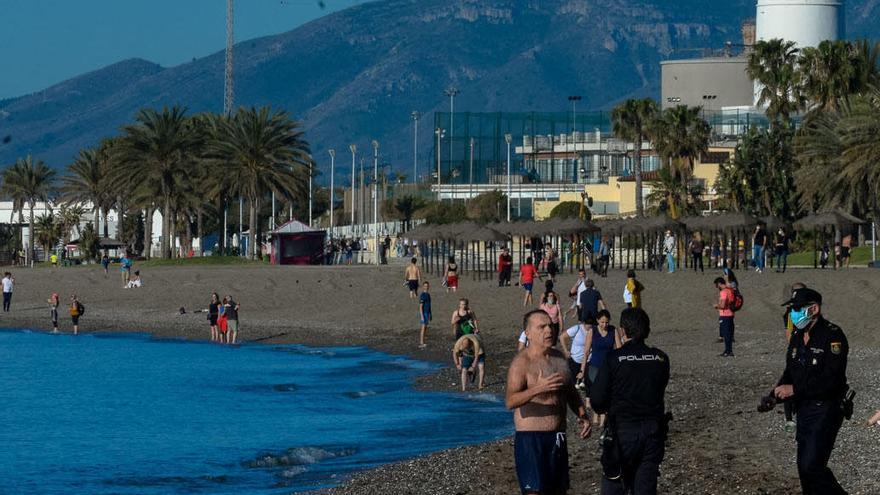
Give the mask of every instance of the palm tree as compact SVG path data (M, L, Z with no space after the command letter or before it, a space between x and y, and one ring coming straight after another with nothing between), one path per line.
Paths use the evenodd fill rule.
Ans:
M767 106L766 113L773 124L790 125L790 116L803 107L804 100L801 90L801 73L797 66L799 52L794 42L777 39L767 41L763 40L756 43L749 57L747 68L746 72L753 81L759 84L759 95L758 106Z
M817 47L806 47L801 50L798 60L798 68L801 73L802 86L804 96L811 104L813 111L821 110L825 111L837 109L839 105L840 100L851 92L851 84L855 77L855 71L850 62L851 58L852 47L849 42L842 40L831 41L822 41Z
M287 112L279 111L273 112L269 107L240 109L234 116L220 120L217 135L207 143L208 153L217 160L230 181L230 190L249 199L249 226L251 243L250 256L254 259L259 252L259 228L257 214L265 194L272 191L282 198L292 198L295 192L304 187L300 182L302 176L294 173L294 167L305 167L311 159L308 144L304 139L301 124L292 120Z
M79 205L90 203L93 208L93 222L95 226L100 225L101 214L102 210L106 212L107 206L112 194L109 177L110 171L109 161L104 151L100 149L89 149L81 151L73 163L67 167L68 174L63 177L60 190L64 203Z
M53 182L55 175L55 171L51 169L41 160L35 162L29 154L25 159L19 159L14 164L3 171L2 176L3 180L2 191L13 199L13 210L21 211L26 204L29 209L29 247L26 260L27 264L33 262L35 237L35 224L34 209L37 201L48 202L54 190Z
M172 201L181 184L188 180L189 166L198 150L199 138L195 128L186 115L186 110L178 105L170 108L166 107L160 112L153 109L145 109L140 111L136 118L136 123L125 127L121 145L121 159L134 186L142 189L141 196L152 194L160 199L162 207L162 257L171 258L171 238L173 229L172 208ZM151 225L151 214L153 210L149 207L146 221L147 225Z
M614 108L611 115L613 123L613 131L616 136L634 143L633 166L633 172L635 179L635 199L637 216L644 216L643 188L642 181L641 153L642 143L648 136L650 128L658 113L658 107L654 99L646 98L644 99L630 99Z
M411 221L416 211L425 207L427 203L424 198L411 195L405 195L395 200L392 207L397 211L404 223L404 229L412 228Z
M61 236L61 224L51 212L38 216L35 223L35 235L40 245L43 249L45 253L49 253L56 244Z
M665 109L652 127L652 140L661 156L678 166L678 176L682 185L681 189L684 193L681 204L686 206L688 185L696 160L704 154L708 149L711 133L711 127L701 116L702 107L689 107L685 105L679 105Z

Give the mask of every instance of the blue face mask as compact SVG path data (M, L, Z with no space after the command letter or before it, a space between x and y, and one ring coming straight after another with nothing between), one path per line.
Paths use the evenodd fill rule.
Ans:
M803 307L797 310L791 309L790 315L792 323L795 327L799 329L803 329L807 327L810 322L812 318L809 316L808 311L809 307Z

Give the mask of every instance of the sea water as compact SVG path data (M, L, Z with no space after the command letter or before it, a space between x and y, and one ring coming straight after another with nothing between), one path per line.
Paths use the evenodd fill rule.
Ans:
M355 471L441 449L498 438L511 432L510 416L496 397L484 394L463 395L415 391L412 386L414 377L437 370L438 366L359 348L310 348L299 346L246 345L238 347L155 339L145 335L57 335L24 331L0 331L0 493L87 494L251 493L256 494L288 493L331 486Z

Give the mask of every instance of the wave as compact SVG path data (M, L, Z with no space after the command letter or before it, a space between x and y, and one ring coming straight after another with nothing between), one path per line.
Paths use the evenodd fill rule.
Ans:
M250 384L240 385L236 387L236 390L244 392L254 392L258 393L273 392L294 392L298 390L298 385L293 383L283 383L281 384Z
M361 391L347 392L343 394L347 397L355 399L367 397L374 396L378 394L378 392L370 390L365 391Z
M467 400L478 402L482 402L495 404L499 404L503 402L500 396L494 394L484 393L478 393L474 394L468 394L466 397Z
M265 453L252 460L245 462L244 465L249 468L259 469L283 467L299 467L311 465L329 459L348 456L356 453L356 449L352 448L328 449L312 446L291 448L281 453Z

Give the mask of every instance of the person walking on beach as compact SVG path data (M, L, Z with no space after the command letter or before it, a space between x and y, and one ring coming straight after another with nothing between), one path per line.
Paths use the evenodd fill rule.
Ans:
M539 308L545 311L550 316L554 331L558 334L563 327L564 329L564 315L561 310L561 307L558 300L558 296L553 290L547 290L542 296Z
M579 321L591 324L595 322L599 311L607 309L601 294L595 287L592 279L586 279L585 284L586 289L581 293L579 301L580 310L579 317Z
M223 297L218 308L219 313L218 320L218 343L228 343L228 323L226 311L228 306L228 297Z
M231 295L228 295L227 298L225 316L226 316L228 333L227 334L227 344L236 344L239 328L239 315L240 305L234 301Z
M73 326L73 334L76 335L78 334L79 319L84 313L84 306L78 299L76 294L71 294L71 303L69 307L69 314L70 314Z
M550 281L554 281L555 277L558 272L557 255L551 244L547 243L545 247L545 255L544 260L547 274Z
M58 333L58 308L60 304L60 300L59 296L57 292L53 292L47 302L48 302L53 329L53 333Z
M790 240L784 228L780 227L777 232L775 242L776 268L776 273L785 273L787 266L787 259L790 248Z
M704 273L703 254L705 247L705 243L704 243L700 232L696 232L691 239L689 246L689 250L691 255L694 272L696 273L698 268L701 273Z
M660 466L663 460L668 427L668 416L665 412L665 392L670 376L670 364L668 356L664 352L645 343L650 333L650 318L641 308L627 308L621 313L620 326L624 335L622 346L608 352L591 389L591 406L596 413L608 415L602 443L603 451L601 459L604 473L601 490L602 495L645 494L656 494Z
M794 400L797 413L796 439L798 472L804 494L836 495L846 493L828 467L828 462L845 415L844 409L852 406L845 397L849 389L846 376L849 347L847 339L841 328L825 319L821 313L822 297L820 292L807 288L797 290L786 304L791 307L791 320L795 327L786 352L786 364L785 369L772 394L779 400Z
M585 282L586 280L586 271L583 267L578 269L578 279L569 291L569 297L574 299L569 309L566 313L566 316L570 316L573 314L579 314L579 305L580 295L586 288Z
M219 335L218 322L220 303L219 296L215 291L211 295L211 299L209 305L207 318L209 322L211 335L211 342L219 342Z
M732 346L734 335L734 308L735 298L734 289L730 287L725 279L721 277L717 277L714 281L714 285L719 293L719 301L712 306L718 311L719 317L719 331L724 343L724 351L719 357L734 357Z
M575 387L574 378L569 370L565 357L556 347L558 335L554 333L549 316L543 310L534 310L525 314L523 324L530 345L516 355L509 368L506 391L506 407L513 411L515 431L514 452L516 472L522 493L526 495L551 495L564 494L569 488L569 469L566 433L567 429L567 409L573 411L578 418L580 438L587 438L591 432L591 425L582 399Z
M589 390L586 385L586 381L585 377L587 376L585 365L586 358L585 349L585 343L588 330L583 323L579 323L570 327L564 332L560 333L560 340L562 352L566 357L570 373L574 378L578 387L583 382L585 390L589 396Z
M793 401L784 401L783 403L785 419L785 431L789 433L794 433L796 428L796 424L794 420L794 406ZM795 329L791 316L791 306L787 305L783 315L783 319L785 327L786 342L789 344L791 339L791 335ZM801 289L805 289L806 285L802 283L794 283L791 287L791 292L790 296L794 298L796 291Z
M456 292L459 284L459 280L457 271L458 266L453 255L448 258L448 262L445 269L445 273L446 289L447 293L451 290L452 292Z
M641 307L641 294L645 287L636 278L636 271L631 269L627 273L627 279L623 294L624 303L629 307L637 308Z
M614 326L609 324L612 315L606 310L602 310L598 313L595 325L585 325L585 336L583 354L587 357L582 363L580 373L587 383L587 390L591 389L596 380L599 370L604 362L609 351L621 347L621 340ZM592 422L602 428L605 419L604 415L595 414Z
M15 279L9 271L5 272L2 280L3 302L3 312L9 312L10 310L11 301L14 287L14 283Z
M599 260L599 269L598 274L603 278L607 277L608 268L610 264L611 244L608 236L602 236L599 246L598 252Z
M666 257L668 273L673 273L675 270L675 256L677 248L676 240L671 230L666 230L663 245L663 250Z
M129 258L127 253L124 253L120 261L121 266L120 267L122 278L123 287L127 287L128 282L130 281L130 277L132 264L132 260Z
M451 322L455 340L460 339L463 335L479 333L477 320L475 314L471 309L469 305L469 300L465 298L460 298L458 306L452 315Z
M757 225L752 238L753 252L753 263L756 268L755 272L763 273L765 265L765 250L767 246L767 235L761 225Z
M430 285L428 281L424 281L423 286L423 290L419 297L420 330L420 341L419 348L423 350L426 346L426 336L429 324L432 318L431 299L429 291Z
M499 277L498 286L501 287L510 285L512 271L513 259L509 252L507 247L503 247L499 256L498 265Z
M523 303L523 307L532 304L532 292L534 280L536 276L543 280L534 265L532 257L528 257L525 264L520 267L519 278L519 282L525 292Z
M109 268L110 260L107 254L106 253L102 255L101 261L101 265L104 271L105 277L107 277L109 273Z
M420 269L417 263L417 258L413 257L410 264L406 267L405 274L405 280L409 289L410 299L417 299L419 285L421 278L421 274Z
M485 362L485 349L479 336L472 334L467 334L459 338L454 345L452 353L453 359L457 369L461 372L461 388L462 392L466 392L466 385L469 378L471 382L479 372L478 390L484 390Z

